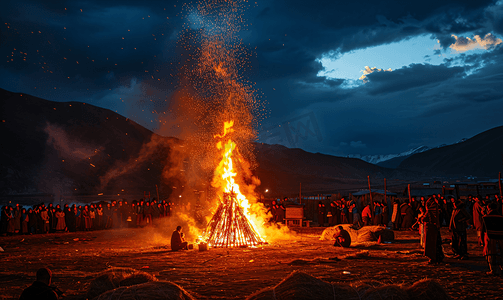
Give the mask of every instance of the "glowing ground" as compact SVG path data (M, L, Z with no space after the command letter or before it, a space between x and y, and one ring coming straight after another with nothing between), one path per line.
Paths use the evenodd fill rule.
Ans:
M326 281L345 282L372 279L387 283L410 284L422 278L436 278L454 299L497 299L502 296L501 291L502 278L486 276L487 266L482 256L482 249L476 246L475 231L469 231L468 236L470 260L460 261L447 257L441 266L425 265L426 259L419 254L419 236L414 232L395 232L396 241L392 244L370 245L361 245L347 249L334 248L330 242L318 240L321 228L311 228L309 232L299 233L295 239L288 242L274 243L259 248L212 249L201 253L197 249L172 253L166 245L171 230L163 232L149 228L145 229L125 229L110 231L67 233L44 235L0 237L0 245L5 251L0 253L0 299L17 299L24 288L34 280L34 274L39 267L47 266L53 270L53 284L64 290L66 298L79 299L76 295L85 295L88 285L96 273L111 267L128 267L152 273L159 279L177 283L199 299L241 299L260 289L276 284L294 270L301 270ZM350 259L343 256L357 253L368 249L368 256ZM444 228L442 238L449 238L448 232ZM447 243L444 248L449 255L451 247ZM328 260L339 256L340 261ZM343 271L349 271L351 275L344 275Z

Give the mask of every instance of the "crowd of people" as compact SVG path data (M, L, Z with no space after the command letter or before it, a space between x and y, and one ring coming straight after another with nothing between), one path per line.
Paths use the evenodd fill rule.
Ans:
M142 200L135 200L130 203L124 200L96 203L85 205L66 205L40 204L29 208L21 207L18 203L14 206L3 206L1 210L0 227L0 234L5 235L46 233L70 231L70 232L81 231L86 231L130 227L141 227L152 224L162 218L171 216L175 207L174 203L163 201L158 201L154 199L152 201L140 199Z

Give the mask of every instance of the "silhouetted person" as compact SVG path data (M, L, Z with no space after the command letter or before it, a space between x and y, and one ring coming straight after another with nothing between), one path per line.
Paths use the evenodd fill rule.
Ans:
M20 296L19 300L51 300L58 299L58 295L54 289L50 287L52 276L52 272L47 268L42 268L37 271L36 276L36 281L29 287L24 290Z
M348 231L344 230L343 226L339 226L338 225L337 230L333 237L335 238L334 246L347 247L349 247L351 243L351 237Z
M184 250L188 250L188 243L183 241L181 234L181 230L182 228L181 226L177 226L176 230L172 233L171 240L171 248L173 251Z

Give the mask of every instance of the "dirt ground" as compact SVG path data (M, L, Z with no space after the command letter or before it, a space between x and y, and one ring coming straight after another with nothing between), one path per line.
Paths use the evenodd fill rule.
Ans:
M273 243L256 248L214 249L200 252L196 249L187 251L171 252L168 246L170 232L161 233L153 228L102 231L6 237L0 237L0 245L4 251L0 253L0 299L17 299L23 290L33 282L36 270L44 265L53 270L53 284L59 287L67 298L77 295L85 295L89 284L96 274L111 267L129 267L151 273L159 279L173 282L181 286L198 299L242 299L260 289L275 285L294 270L300 270L329 282L350 282L362 280L377 280L382 282L408 285L424 278L433 278L438 280L453 299L503 299L502 277L486 276L487 264L482 256L482 249L477 246L475 231L468 231L468 244L470 259L462 261L447 257L441 265L434 266L426 265L427 259L420 254L419 237L416 232L407 231L395 232L395 242L388 244L364 244L345 249L333 247L331 242L318 240L323 228L311 228L298 232L296 236L287 242ZM368 250L368 256L350 259L343 256ZM451 254L450 245L444 244L445 254ZM443 228L442 238L450 238L450 234ZM327 259L335 257L343 258L339 261ZM344 271L352 273L345 276Z

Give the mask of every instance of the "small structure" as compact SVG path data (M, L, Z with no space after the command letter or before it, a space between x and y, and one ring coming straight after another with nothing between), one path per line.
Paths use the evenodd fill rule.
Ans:
M288 205L287 207L286 205L286 210L285 215L286 225L290 227L292 226L301 227L306 226L304 227L309 227L309 221L305 220L304 213L304 207L301 205Z

